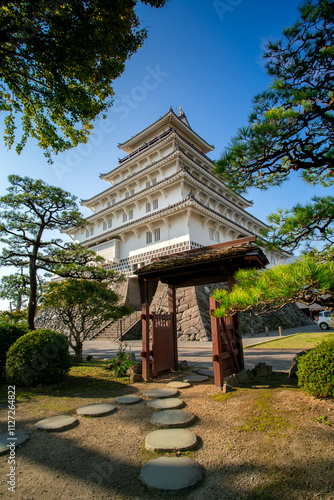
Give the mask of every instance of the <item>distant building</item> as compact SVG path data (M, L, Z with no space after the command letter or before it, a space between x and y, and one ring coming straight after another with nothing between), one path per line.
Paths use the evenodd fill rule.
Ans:
M106 259L110 267L123 273L128 277L132 276L134 270L147 264L156 257L259 234L266 225L246 211L253 203L226 187L224 183L215 176L213 162L205 155L214 149L191 128L185 115L181 109L177 117L171 108L165 115L118 147L128 154L120 160L118 166L99 177L109 183L110 187L87 200L82 201L82 205L91 209L93 214L87 218L88 226L83 229L70 228L66 231L72 238L88 247ZM266 253L271 265L281 262L284 254L276 252Z

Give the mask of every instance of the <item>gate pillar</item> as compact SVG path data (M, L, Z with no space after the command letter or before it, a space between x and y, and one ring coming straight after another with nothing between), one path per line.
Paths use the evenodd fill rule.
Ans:
M177 334L176 311L176 288L172 285L168 285L168 301L169 313L172 317L172 331L173 353L173 370L176 371L178 370L178 355L177 338Z
M218 304L213 297L210 297L210 311L211 323L212 345L212 357L214 372L214 380L215 386L220 388L223 387L224 379L222 353L221 337L220 333L219 318L212 316L212 311L217 308Z
M151 376L150 369L150 357L151 353L150 348L150 322L149 303L147 302L142 305L142 313L141 317L142 321L142 352L139 354L142 358L142 375L144 380L148 380Z

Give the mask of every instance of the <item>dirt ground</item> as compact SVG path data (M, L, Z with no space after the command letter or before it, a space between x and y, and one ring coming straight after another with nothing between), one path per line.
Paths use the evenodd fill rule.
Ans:
M195 489L174 495L149 491L139 481L140 470L146 462L164 454L147 452L144 447L145 436L155 429L150 422L152 411L144 401L132 406L119 405L116 412L105 417L91 418L77 416L79 425L64 432L45 432L36 429L34 424L40 419L57 414L74 414L77 407L92 403L113 401L115 397L125 394L140 394L149 388L164 387L168 381L182 378L184 373L174 373L150 383L137 383L104 393L98 392L95 397L84 398L80 396L24 398L18 402L16 412L16 428L30 434L30 439L16 450L16 493L7 490L8 454L0 457L1 482L0 497L24 500L87 499L143 499L186 498L190 500L220 499L334 499L334 401L317 400L304 394L283 375L256 381L250 386L240 388L225 396L209 382L180 391L180 396L186 404L185 408L198 416L191 428L198 437L197 449L182 454L192 457L204 467L204 479ZM2 404L0 433L7 431L7 407Z

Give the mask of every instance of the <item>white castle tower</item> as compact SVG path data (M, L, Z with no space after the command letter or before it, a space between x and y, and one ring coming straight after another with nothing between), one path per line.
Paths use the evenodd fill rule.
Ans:
M87 200L82 201L82 205L91 209L93 214L87 218L89 225L83 230L70 228L66 231L72 238L88 247L106 259L110 267L129 277L133 275L133 271L149 263L153 258L174 253L259 234L266 225L245 210L253 204L229 189L214 175L214 163L205 155L214 149L191 128L185 115L180 107L178 117L171 108L166 114L133 137L117 147L128 153L112 171L100 175L101 179L107 181L110 185L107 189ZM272 265L282 260L282 254L265 252Z

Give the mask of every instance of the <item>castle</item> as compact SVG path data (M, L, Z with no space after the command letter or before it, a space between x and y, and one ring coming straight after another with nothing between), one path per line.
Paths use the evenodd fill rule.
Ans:
M80 203L94 212L87 219L88 224L84 229L70 228L65 231L74 239L106 259L108 267L124 274L127 279L127 287L123 293L126 303L140 309L140 299L135 270L148 264L155 258L202 247L258 235L267 225L247 212L252 203L230 189L214 174L214 162L206 155L215 149L193 130L181 108L177 116L171 108L166 114L118 147L127 154L112 171L101 174L100 178L109 183L109 188ZM192 317L185 311L187 304L178 303L192 321L193 330L190 336L186 333L190 325L182 326L182 318L179 313L179 336L189 339L210 338L210 321L203 318L205 306L202 315L199 296L200 291L191 286L193 292L182 293L197 311ZM264 250L271 265L280 263L289 256L285 253ZM159 297L154 298L155 305L161 302L162 288L158 286ZM206 290L208 296L212 291Z

